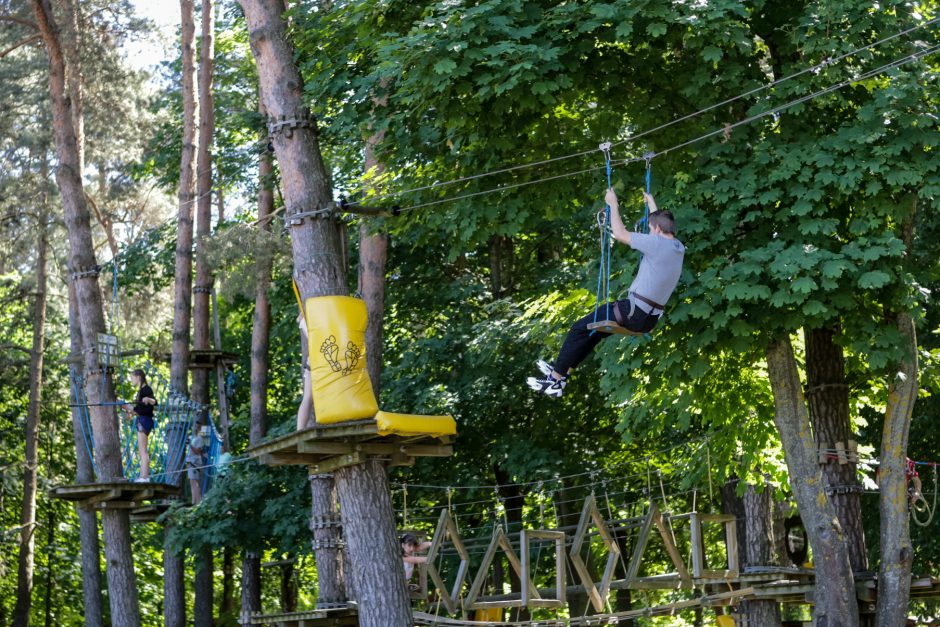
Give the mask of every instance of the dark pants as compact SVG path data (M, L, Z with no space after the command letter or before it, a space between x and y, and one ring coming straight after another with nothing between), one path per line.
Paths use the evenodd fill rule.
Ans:
M654 328L659 319L660 315L652 315L637 307L628 298L602 306L594 313L589 314L573 324L564 341L558 357L555 362L554 369L559 374L566 375L569 369L575 367L585 360L599 343L613 334L587 330L587 325L593 322L605 320L622 320L621 326L635 332L646 333ZM618 319L614 310L615 306L619 307L620 315Z

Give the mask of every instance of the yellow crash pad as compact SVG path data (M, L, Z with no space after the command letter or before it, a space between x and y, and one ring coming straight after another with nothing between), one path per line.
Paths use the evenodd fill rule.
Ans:
M309 297L305 303L313 402L317 423L328 424L359 419L372 418L378 410L369 375L365 369L366 361L365 333L368 321L367 308L363 300L345 296Z
M428 435L434 437L441 437L456 434L456 423L453 417L448 415L438 416L432 416L401 414L383 411L379 411L376 415L379 436L394 435L407 436Z

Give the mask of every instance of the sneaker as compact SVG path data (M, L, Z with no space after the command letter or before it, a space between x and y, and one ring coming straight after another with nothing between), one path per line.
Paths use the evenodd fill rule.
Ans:
M534 377L527 378L527 384L534 390L557 398L561 397L566 383L565 379L557 380L550 376L546 376L545 378L541 379Z
M139 477L135 479L134 480L135 483L149 483L151 479L142 477Z
M547 377L550 376L554 369L553 364L541 359L536 361L536 365L540 372Z

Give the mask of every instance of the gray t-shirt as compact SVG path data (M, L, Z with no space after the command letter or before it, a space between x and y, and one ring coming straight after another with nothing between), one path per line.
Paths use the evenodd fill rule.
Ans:
M679 240L651 234L631 233L631 247L643 253L638 272L630 288L630 292L635 293L657 303L666 304L677 284L681 273L685 250L684 246ZM636 300L635 304L648 313L652 309L649 304Z

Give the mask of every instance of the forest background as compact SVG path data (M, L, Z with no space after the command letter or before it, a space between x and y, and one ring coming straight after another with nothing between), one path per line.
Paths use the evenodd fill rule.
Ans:
M349 276L357 277L359 227L388 234L382 384L382 407L455 415L460 435L453 458L389 472L400 527L430 530L441 508L452 506L462 527L486 536L499 519L516 528L553 516L566 521L588 493L604 491L616 512L636 514L657 497L672 511L727 510L755 484L783 504L792 498L767 365L767 348L789 336L807 389L815 386L812 347L843 362L844 410L864 460L878 459L897 364L909 360L895 314L909 312L916 327L920 387L911 419L909 458L938 463L937 391L940 163L936 157L938 82L936 25L905 32L936 17L936 3L628 2L562 4L516 1L475 3L297 2L290 11L291 32L336 197L401 211L401 216L347 219ZM235 2L219 2L215 10L213 229L203 248L216 274L223 347L240 355L232 404L232 465L200 506L176 512L175 549L194 555L215 551L218 622L236 619L241 552L261 551L275 574L264 579L263 606L304 607L314 600L306 475L297 469L269 469L244 460L251 425L248 378L258 265L272 262L268 435L292 431L300 392L300 349L287 234L276 220L270 233L255 225L258 191L278 190L277 171L259 181L259 157L268 153L244 15ZM15 615L27 444L34 322L46 333L39 414L33 624L78 624L83 620L78 521L73 507L46 497L48 487L74 481L75 454L69 410L66 246L57 188L45 50L27 24L28 4L0 0L0 35L0 218L7 243L0 254L0 377L0 530L0 625ZM151 36L152 28L127 2L76 1L84 89L85 189L95 212L95 240L106 300L115 266L120 290L110 322L125 344L155 357L170 350L176 234L174 214L182 140L181 59L164 64L156 77L127 65L121 43ZM630 220L641 217L645 154L652 152L652 190L661 205L674 211L688 252L685 274L665 321L651 338L607 341L571 382L561 402L534 396L522 385L536 356L551 357L568 322L593 304L599 254L595 218L606 182L599 142L613 140L613 180ZM162 623L163 526L144 523L132 533L142 623ZM843 481L860 486L855 563L875 569L879 561L879 504L871 462ZM913 571L936 574L940 543L930 529L913 526ZM613 250L613 290L625 290L637 262L629 250ZM381 167L364 174L364 150L370 139ZM937 490L931 465L921 467L928 498ZM643 133L722 101L692 119ZM728 100L794 73L771 89ZM40 291L48 303L43 318L33 312ZM890 41L843 58L839 56L891 36ZM920 616L938 616L936 606L919 604ZM48 285L39 289L40 268L48 262ZM910 59L876 74L865 74L899 59Z

